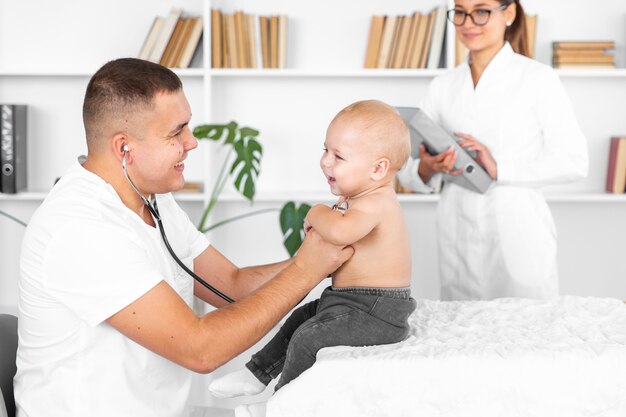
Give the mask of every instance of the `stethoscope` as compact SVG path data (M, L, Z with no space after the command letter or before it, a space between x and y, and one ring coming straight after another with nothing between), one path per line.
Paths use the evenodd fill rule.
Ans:
M164 243L169 253L180 267L198 282L224 300L230 303L236 301L224 294L209 284L191 270L180 260L171 247L166 236L154 194L150 197L152 201L148 200L138 189L130 178L127 171L126 164L126 154L128 151L128 144L123 147L124 155L122 161L122 166L124 174L131 186L141 199L153 217L157 224Z

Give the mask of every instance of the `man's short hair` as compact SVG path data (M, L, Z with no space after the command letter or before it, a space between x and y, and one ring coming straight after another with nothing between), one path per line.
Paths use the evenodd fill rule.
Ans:
M108 62L104 65L93 75L88 84L85 95L83 106L83 119L87 140L88 147L98 146L99 139L106 133L105 129L109 128L118 121L126 119L136 111L148 108L153 105L153 98L159 93L172 93L182 89L182 83L176 74L167 68L158 64L135 58L122 58Z

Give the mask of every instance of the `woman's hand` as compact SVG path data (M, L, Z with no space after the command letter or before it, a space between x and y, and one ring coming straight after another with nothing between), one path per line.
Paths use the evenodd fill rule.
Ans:
M444 173L452 175L457 175L461 173L463 169L453 170L457 157L456 151L451 147L445 151L437 155L430 155L426 150L423 144L420 144L420 161L418 169L418 174L424 183L428 182L434 173Z
M461 133L456 133L454 134L463 140L458 142L464 149L476 152L476 160L486 171L493 179L497 179L497 164L487 147L470 135Z

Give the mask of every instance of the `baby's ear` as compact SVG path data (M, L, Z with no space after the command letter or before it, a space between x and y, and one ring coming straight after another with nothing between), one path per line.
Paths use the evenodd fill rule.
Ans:
M390 164L389 159L385 158L380 158L374 162L373 168L371 176L372 180L379 181L383 179L387 174L389 170Z

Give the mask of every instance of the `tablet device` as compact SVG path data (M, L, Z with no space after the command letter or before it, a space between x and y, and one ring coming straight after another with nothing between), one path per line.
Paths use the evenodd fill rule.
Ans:
M445 130L435 123L421 110L421 109L414 107L395 107L399 112L409 127L411 144L411 158L419 158L419 146L422 142L430 155L436 155L452 147L457 151L457 158L454 166L454 170L462 169L463 171L458 175L449 175L445 174L445 181L452 182L476 192L482 193L486 192L494 181L480 165L475 160L470 153L459 145L452 135L448 134Z

